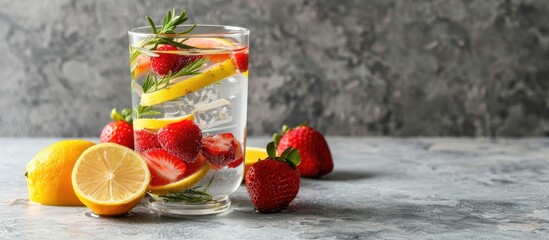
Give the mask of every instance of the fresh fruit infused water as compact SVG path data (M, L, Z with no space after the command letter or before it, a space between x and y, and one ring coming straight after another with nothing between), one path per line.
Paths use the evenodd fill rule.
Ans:
M153 210L178 215L197 215L217 213L228 209L230 202L228 196L237 189L243 179L248 77L248 48L249 30L237 27L206 25L180 25L171 29L169 18L162 26L136 28L129 32L130 46L131 81L135 148L145 159L151 173L151 182L149 188L150 206Z

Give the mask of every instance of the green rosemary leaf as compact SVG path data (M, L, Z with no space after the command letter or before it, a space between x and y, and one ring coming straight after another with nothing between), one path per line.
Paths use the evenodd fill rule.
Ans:
M186 66L176 73L174 74L170 73L166 76L158 78L149 74L148 74L143 83L142 87L144 93L148 93L156 91L167 87L171 85L171 81L179 77L198 74L200 73L200 69L205 62L206 62L206 58L201 58L196 60L190 64Z
M170 77L170 80L183 76L199 74L200 73L199 71L205 62L206 64L206 59L204 58L199 58L192 63L186 66L178 72L174 74L174 75Z
M173 45L179 48L186 49L190 49L194 48L194 47L186 45L182 43L176 41L170 38L160 38L159 40L158 38L158 43L162 43L169 44Z
M142 116L157 115L161 113L159 112L154 110L150 107L143 106L139 105L133 109L133 119L138 119L142 117Z
M131 65L130 70L130 74L131 72L132 76L135 70L138 66L140 62L138 59L137 61L136 61Z
M169 202L186 202L191 203L206 202L212 200L213 198L210 194L206 192L201 190L191 189L187 189L187 190L180 192L161 195L159 197L163 199L164 201Z
M147 93L155 86L156 82L154 78L154 77L151 76L150 73L148 73L144 81L142 86L144 94L145 93Z
M146 16L147 21L148 21L151 26L153 33L157 34L155 33L157 33L156 27L152 19L148 16Z
M185 34L189 33L196 28L197 25L195 24L193 25L186 30L178 33L179 34Z
M136 47L132 47L139 53L141 53L150 57L158 57L159 55L159 54L152 52L149 50L144 48Z

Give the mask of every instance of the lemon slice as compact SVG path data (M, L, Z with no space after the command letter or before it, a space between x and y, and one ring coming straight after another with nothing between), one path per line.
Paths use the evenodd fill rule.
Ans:
M145 118L135 119L133 122L133 126L134 130L148 129L155 130L160 129L169 124L177 122L184 120L193 120L193 114L188 115L176 118L169 118L157 119Z
M252 165L261 159L264 159L268 157L268 155L265 149L263 148L255 147L251 147L247 146L246 148L245 159L245 165L244 176L245 176L247 171L251 165Z
M247 78L248 76L248 71L246 71L242 74L245 75Z
M212 66L198 75L193 76L183 81L179 82L160 90L149 93L144 93L141 97L140 105L145 106L150 106L172 100L183 96L189 93L196 91L216 82L228 77L236 73L237 73L237 67L232 59L228 59L223 62Z
M125 214L139 203L144 196L150 181L150 173L144 159L136 152L130 149L114 143L101 143L89 148L80 156L75 165L72 172L72 185L75 193L79 200L91 210L95 214L108 216Z
M208 173L209 169L208 163L203 166L194 173L183 179L179 181L164 185L158 186L150 186L149 189L153 194L164 194L172 192L178 192L189 188L193 186L201 180Z

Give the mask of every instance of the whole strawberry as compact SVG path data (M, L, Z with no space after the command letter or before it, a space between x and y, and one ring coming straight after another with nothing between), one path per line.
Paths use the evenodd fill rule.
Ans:
M153 149L157 149L162 148L158 140L158 136L156 132L151 131L151 130L144 129L142 130L137 130L134 132L135 144L135 150L141 153Z
M280 209L290 204L297 195L299 190L300 182L299 174L296 168L300 162L300 157L297 150L290 147L281 153L279 157L276 156L276 150L274 142L267 144L267 152L269 156L267 159L261 160L252 165L246 174L246 187L253 204L258 212L265 213L269 213Z
M177 51L181 50L175 46L166 44L167 45L162 45L155 50L160 51L165 51L166 53L158 53L158 57L151 57L150 62L152 70L161 76L165 76L171 74L175 74L186 66L194 62L199 59L203 57L199 55L180 55L172 53L167 53L168 52Z
M290 146L298 149L301 157L301 163L298 168L301 177L312 177L310 178L320 177L333 171L333 162L328 145L322 134L315 129L304 124L301 125L293 129L283 126L283 136L277 133L274 135L274 139L278 152L282 152Z
M131 111L130 109L123 109L122 114L117 112L115 107L111 112L111 117L114 121L107 124L103 129L100 135L100 142L103 143L107 142L116 143L127 147L133 149L134 145L133 131Z
M197 157L201 150L203 144L202 139L202 133L200 128L191 120L182 120L182 121L170 124L162 128L158 133L158 139L161 146L171 154L179 158L188 163L192 163L195 162Z

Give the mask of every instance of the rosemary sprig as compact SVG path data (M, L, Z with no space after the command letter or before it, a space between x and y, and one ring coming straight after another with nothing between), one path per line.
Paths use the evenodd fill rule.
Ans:
M214 177L212 176L209 181L205 188L202 190L198 190L199 186L194 188L188 189L182 192L172 193L162 195L158 196L164 200L164 201L169 202L181 202L194 203L211 201L213 198L207 191L211 184L212 184Z
M176 15L175 8L171 10L168 10L166 15L163 19L163 25L158 30L153 20L148 16L145 17L149 23L154 34L161 34L166 36L159 37L155 37L147 38L143 40L136 46L130 46L130 62L133 62L140 53L145 54L150 56L155 53L151 52L150 50L155 50L160 44L170 44L180 48L187 49L194 48L190 46L181 43L187 39L184 39L180 42L174 40L174 37L168 36L171 34L185 34L189 33L196 28L196 24L192 25L187 29L183 31L179 32L175 32L175 28L189 19L186 16L186 10L183 10L180 15ZM145 48L143 47L153 45L149 50Z
M175 193L171 193L158 196L163 200L167 202L181 202L194 203L211 201L213 198L210 194L202 190L198 190L195 188L191 189L188 189L184 191Z
M156 115L161 113L158 111L153 110L152 108L148 106L143 106L139 105L133 109L133 119L138 119L142 117L143 116Z
M170 81L174 80L176 78L184 76L191 75L199 74L200 67L206 62L206 58L199 58L190 64L186 66L174 74L170 73L166 76L158 78L150 74L147 74L142 86L144 93L148 93L153 92L171 85Z

